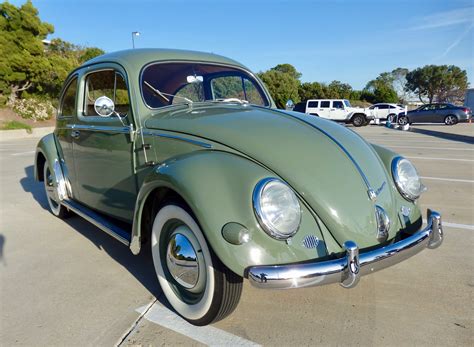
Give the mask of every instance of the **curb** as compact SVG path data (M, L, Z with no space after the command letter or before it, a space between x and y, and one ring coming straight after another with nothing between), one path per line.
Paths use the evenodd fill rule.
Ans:
M40 127L38 128L32 128L32 133L28 133L25 129L13 130L1 130L0 133L0 142L3 141L18 139L27 138L35 138L44 136L50 133L54 132L55 127Z

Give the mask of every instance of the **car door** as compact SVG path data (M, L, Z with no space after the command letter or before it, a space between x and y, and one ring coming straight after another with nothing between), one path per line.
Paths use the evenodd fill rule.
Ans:
M134 174L133 155L133 149L130 132L130 126L133 120L125 72L117 66L109 64L102 64L86 72L81 79L81 93L82 97L76 123L72 125L73 150L75 166L77 199L83 204L100 212L125 221L132 221L137 191L137 182ZM114 101L115 109L123 117L122 121L116 114L108 117L102 117L95 111L94 103L100 96L106 96Z
M325 118L330 119L330 104L331 102L327 100L323 100L319 102L320 105L318 111L319 116Z
M317 101L308 100L307 102L306 111L305 113L308 113L312 115L319 115L319 109L318 111L319 102Z
M72 196L74 199L74 193L76 189L75 183L76 181L74 165L73 144L70 125L73 124L77 116L77 105L78 83L78 76L76 73L66 81L64 89L60 97L59 109L58 110L55 134L59 144L58 148L59 156L62 160L61 165L66 177L70 183Z
M335 120L345 120L346 118L346 113L343 102L340 100L334 100L336 101L332 101L332 107L330 110L330 119Z

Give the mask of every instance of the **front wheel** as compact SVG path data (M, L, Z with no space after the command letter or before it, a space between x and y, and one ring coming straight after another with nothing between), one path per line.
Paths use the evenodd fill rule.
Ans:
M204 236L199 226L193 217L183 208L173 204L169 204L160 209L156 216L152 227L151 240L151 248L154 266L162 290L170 304L181 316L194 325L206 325L224 318L235 310L240 298L242 289L242 278L231 271L218 259L208 245Z
M352 122L355 127L359 127L365 125L366 125L366 120L364 116L360 115L356 115L352 118Z
M447 125L453 125L457 124L458 120L456 116L450 115L449 115L445 117L444 122Z
M408 122L408 118L405 116L399 116L398 120L398 124L401 125L406 125Z

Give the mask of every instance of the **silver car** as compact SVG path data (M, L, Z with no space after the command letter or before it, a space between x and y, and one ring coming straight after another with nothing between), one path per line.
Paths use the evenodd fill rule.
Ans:
M472 116L472 111L467 107L462 106L462 107L457 106L447 103L435 103L431 104L427 104L422 106L417 109L407 112L406 115L404 113L400 113L398 117L398 123L402 125L416 123L444 123L447 125L454 125L460 122L467 122Z

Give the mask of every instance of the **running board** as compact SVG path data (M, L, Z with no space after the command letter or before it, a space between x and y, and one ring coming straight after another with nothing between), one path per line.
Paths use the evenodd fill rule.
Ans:
M105 217L82 205L74 201L70 200L62 200L61 204L78 215L94 225L106 233L113 237L127 246L131 245L130 244L130 233L114 224Z

